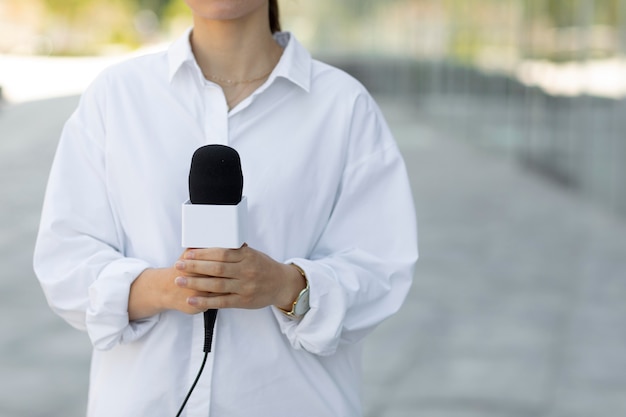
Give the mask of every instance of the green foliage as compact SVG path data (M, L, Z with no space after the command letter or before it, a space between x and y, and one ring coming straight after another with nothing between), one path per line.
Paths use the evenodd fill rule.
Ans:
M189 8L183 0L168 0L162 11L162 16L164 21L168 21L174 19L182 17L189 17L191 22L191 12Z
M317 45L331 50L339 45L367 45L366 37L393 38L395 34L383 33L378 35L371 33L384 18L390 19L389 11L403 9L428 13L439 8L445 15L444 23L448 42L448 53L462 61L472 61L483 52L485 46L510 47L550 56L553 52L537 49L545 39L536 38L537 33L547 39L552 33L583 32L594 25L613 26L626 23L626 0L343 0L339 2L332 0L303 1L299 0L279 0L283 16L283 24L288 30L290 22L297 22ZM48 19L45 29L52 33L67 32L66 41L55 41L56 53L81 53L107 43L123 44L132 47L147 39L134 28L134 18L139 10L150 9L158 16L161 31L175 33L181 25L191 24L191 14L184 0L19 0L44 5ZM502 16L504 11L514 14L517 20L504 22L496 16ZM527 41L531 46L521 45ZM82 39L82 44L75 39Z
M69 21L74 17L78 15L83 11L89 8L93 2L92 0L42 0L42 2L48 12L60 16L67 16Z
M169 7L169 5L174 2L170 0L132 0L137 2L138 6L143 9L149 9L155 12L159 17L163 16L163 12Z
M619 11L620 11L620 0L524 0L526 15L527 19L531 21L539 19L547 19L550 23L556 27L571 27L575 26L596 24L605 25L617 25L620 21Z
M171 20L181 16L190 16L190 12L183 0L22 0L37 2L43 5L46 12L47 19L45 25L48 32L53 34L55 47L53 54L70 55L90 54L97 53L100 48L106 45L113 44L128 48L134 48L140 45L142 39L135 27L134 19L137 12L146 9L154 11L159 18L163 27Z
M113 44L120 45L128 49L136 47L140 40L134 27L133 18L137 10L137 3L127 0L40 0L45 8L47 17L44 27L44 34L52 41L53 47L52 53L58 55L70 55L97 54L104 46Z

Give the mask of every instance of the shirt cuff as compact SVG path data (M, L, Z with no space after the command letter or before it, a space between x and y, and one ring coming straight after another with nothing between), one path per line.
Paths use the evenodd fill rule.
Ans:
M151 266L144 261L132 258L122 258L108 264L100 273L97 280L89 287L89 306L86 313L86 321L87 331L94 347L100 350L108 350L119 344L130 343L140 338L155 326L158 321L158 315L146 319L130 322L128 314L128 303L131 283L146 269Z
M325 265L312 261L298 258L289 260L285 263L295 263L305 271L309 285L310 309L302 318L295 320L287 316L276 307L272 308L282 333L286 336L292 346L296 349L302 349L317 355L326 356L333 354L336 350L339 344L342 326L347 308L347 302L343 290L339 287L332 269Z

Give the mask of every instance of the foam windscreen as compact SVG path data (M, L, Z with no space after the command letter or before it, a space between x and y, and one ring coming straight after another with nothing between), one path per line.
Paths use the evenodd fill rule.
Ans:
M211 144L199 148L193 154L189 176L189 186L190 202L194 204L215 205L236 205L242 200L243 180L240 157L236 150L225 145Z

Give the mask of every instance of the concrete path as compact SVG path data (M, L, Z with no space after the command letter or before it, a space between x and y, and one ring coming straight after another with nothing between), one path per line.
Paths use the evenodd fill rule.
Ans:
M381 97L380 101L405 155L413 185L419 215L421 258L413 288L401 313L384 323L370 338L365 353L365 417L618 417L626 414L626 222L503 157L453 140L450 128L433 125L421 109ZM68 326L49 311L31 268L31 255L46 178L62 123L76 105L76 98L63 98L0 108L0 322L0 417L83 417L86 399L90 346L86 336Z
M450 120L448 126L433 126L422 114L428 112L385 100L380 101L406 156L419 216L421 256L414 287L401 313L379 328L365 353L367 417L613 417L626 415L626 221L600 209L499 154L476 149L447 137L456 121Z
M76 98L61 98L0 108L0 266L0 373L0 417L79 417L85 414L90 345L86 335L73 329L50 311L32 269L32 254L47 177L58 138L63 124L77 103Z

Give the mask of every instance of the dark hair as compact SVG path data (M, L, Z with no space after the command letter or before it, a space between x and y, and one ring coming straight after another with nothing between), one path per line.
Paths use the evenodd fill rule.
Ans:
M272 33L281 31L279 12L278 4L278 0L269 0L269 12L270 28Z

